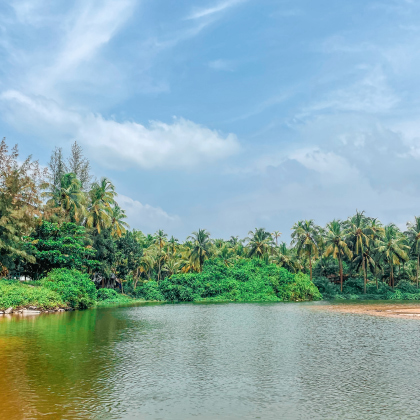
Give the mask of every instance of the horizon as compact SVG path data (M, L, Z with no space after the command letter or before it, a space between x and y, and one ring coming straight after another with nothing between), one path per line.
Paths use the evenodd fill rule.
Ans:
M129 227L151 234L160 229L180 239L203 227L215 238L244 237L255 227L281 231L283 241L296 221L311 218L321 227L334 218L345 220L359 209L387 224L394 221L401 229L418 213L420 199L416 197L420 152L416 73L419 56L420 27L416 20L420 7L415 1L338 1L331 7L330 2L236 0L164 3L132 0L82 1L51 3L43 0L7 1L0 5L1 40L0 53L4 64L0 77L0 134L10 146L18 143L22 158L31 154L45 166L54 147L61 147L68 156L72 142L78 141L91 163L94 177L107 176L115 185L120 206L127 211Z

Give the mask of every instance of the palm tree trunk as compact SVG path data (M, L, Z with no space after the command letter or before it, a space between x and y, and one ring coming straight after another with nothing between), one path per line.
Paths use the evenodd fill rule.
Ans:
M418 254L417 263L417 267L416 278L417 288L419 288L419 270L420 258L420 254Z
M365 259L363 255L362 257L364 276L364 294L366 294L367 277L366 274Z
M393 270L393 266L391 262L391 270L390 274L391 278L391 286L394 291L394 279Z
M340 279L340 287L342 293L343 291L343 272L342 265L341 254L339 252L339 263Z
M309 258L309 262L310 274L310 279L312 282L312 263L311 258Z

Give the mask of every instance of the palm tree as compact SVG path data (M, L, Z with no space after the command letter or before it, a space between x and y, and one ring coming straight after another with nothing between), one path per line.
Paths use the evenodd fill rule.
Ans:
M199 265L200 272L202 272L202 268L205 260L209 258L209 254L211 245L210 237L210 233L204 229L199 229L198 232L193 232L189 238L193 242L191 252L191 257L193 261L197 261Z
M272 234L272 236L274 239L277 247L278 243L278 237L279 239L282 233L278 231L274 231Z
M111 223L111 207L115 202L114 200L117 194L113 185L107 178L102 178L100 181L93 184L89 194L91 202L86 222L86 226L95 228L100 235L102 229L110 227Z
M178 239L174 238L174 236L170 236L172 237L167 241L168 250L168 254L174 256L177 250L178 245L179 247L179 243Z
M363 269L364 277L364 293L366 293L367 275L366 264L366 260L370 239L373 234L370 226L369 219L364 216L364 211L360 212L356 211L356 215L348 219L344 224L348 233L347 238L354 255L357 259L356 263L360 263Z
M420 254L420 217L415 216L414 222L407 222L407 230L405 233L408 239L411 246L412 253L417 256L416 271L416 281L417 289L419 286L419 276Z
M170 259L163 265L162 270L162 271L167 272L169 276L171 276L179 271L180 261L176 261L175 259Z
M312 282L312 259L319 257L319 250L318 245L320 228L314 224L314 220L303 220L305 221L300 221L295 224L292 229L293 231L291 235L292 239L292 243L296 246L297 253L300 257L305 256L309 261L310 279Z
M292 249L287 248L287 246L283 241L279 246L275 248L274 253L269 259L270 262L275 264L280 267L284 267L292 272L296 272L299 268L299 264L295 260L295 256Z
M160 279L161 272L162 254L162 250L165 245L165 242L167 238L167 234L162 230L158 230L155 234L155 243L158 247L158 282Z
M353 256L352 252L349 248L345 241L346 232L343 228L342 222L338 220L334 220L327 224L326 233L324 238L326 249L323 255L326 257L332 255L334 259L338 259L339 265L340 283L341 293L343 290L343 274L342 259L345 254L351 261Z
M249 248L248 257L251 257L255 255L259 258L261 258L265 255L270 253L274 244L273 239L270 233L263 228L255 228L255 231L249 231L248 235L250 235L247 239Z
M112 206L110 215L111 219L111 235L115 237L120 237L126 232L126 228L129 228L129 225L123 219L127 218L127 217L124 210L120 208L118 204L116 202L113 207Z
M57 187L52 184L44 184L44 187L51 189L43 193L43 196L49 198L47 202L47 207L61 208L65 214L67 220L78 222L85 212L86 197L82 190L81 182L79 181L74 173L67 173L62 176L60 183Z
M379 253L383 253L390 266L390 276L389 285L394 289L394 265L400 265L402 261L407 261L408 257L407 252L410 248L407 244L405 236L401 234L397 226L392 223L385 227L384 235L377 240L377 250Z
M228 267L233 265L237 260L239 257L235 255L233 249L228 247L227 244L220 249L218 253L218 257L222 259L224 264Z

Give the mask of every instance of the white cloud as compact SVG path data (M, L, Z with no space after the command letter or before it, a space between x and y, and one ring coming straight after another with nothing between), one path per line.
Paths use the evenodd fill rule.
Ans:
M219 71L233 71L234 69L233 63L230 61L228 60L219 59L211 61L208 64L211 69Z
M242 3L247 0L226 0L228 1L221 2L215 5L210 6L206 8L200 9L198 9L190 14L187 18L188 19L199 19L204 17L208 17L215 14L219 13L236 5Z
M26 131L47 137L59 134L64 137L75 139L84 144L87 149L92 151L92 158L117 169L129 166L135 166L146 169L165 168L170 169L199 167L228 157L239 152L240 146L237 137L233 134L223 135L219 132L182 118L174 118L172 124L152 120L147 126L131 121L119 122L114 120L106 119L100 114L89 114L83 115L77 112L64 109L57 103L41 97L30 97L16 91L6 91L0 95L0 102L3 106L3 117L18 129L24 126Z
M140 202L124 195L118 195L117 200L119 204L126 212L128 222L131 228L139 229L147 233L156 231L158 229L172 229L179 225L181 221L179 217L175 215L170 215L160 208L151 206L147 204L143 204Z

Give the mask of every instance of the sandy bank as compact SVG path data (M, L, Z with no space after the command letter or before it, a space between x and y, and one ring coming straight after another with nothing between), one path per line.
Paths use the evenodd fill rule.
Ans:
M384 302L372 303L343 303L333 303L317 307L316 310L326 310L345 313L360 314L366 315L386 317L420 319L420 303L415 303L411 302L407 303L404 302L400 303L391 302L393 303Z

